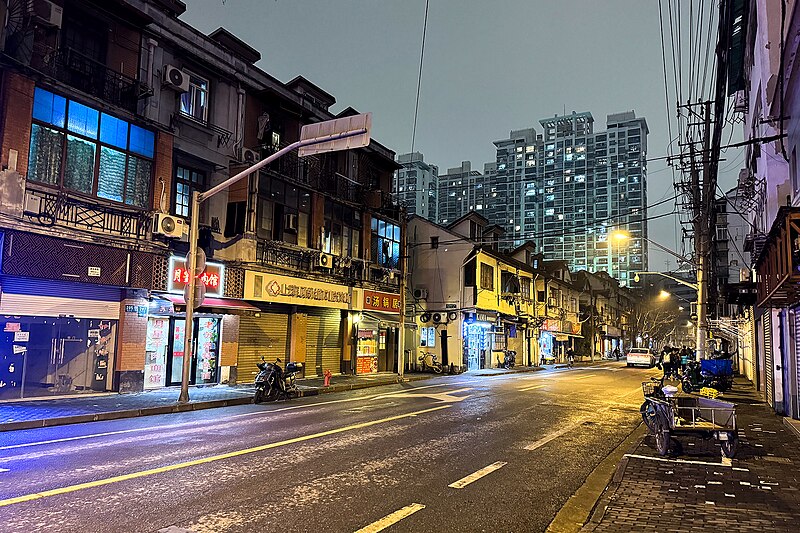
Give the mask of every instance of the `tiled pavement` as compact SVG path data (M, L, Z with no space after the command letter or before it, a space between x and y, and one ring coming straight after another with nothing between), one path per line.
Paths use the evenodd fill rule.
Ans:
M658 531L663 532L712 531L739 532L800 532L800 440L757 396L750 382L737 381L735 388L723 398L736 403L741 442L735 458L729 464L722 459L717 441L681 437L679 446L665 459L659 457L655 450L653 437L649 435L623 459L612 482L599 502L591 521L584 527L582 531L608 532Z

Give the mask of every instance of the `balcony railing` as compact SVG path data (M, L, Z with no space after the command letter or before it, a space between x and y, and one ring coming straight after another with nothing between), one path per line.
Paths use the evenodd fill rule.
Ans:
M108 103L122 108L132 113L136 113L138 100L151 95L153 90L136 80L109 68L105 65L90 58L71 48L62 48L57 50L49 49L40 49L34 60L40 70L58 80L76 89L101 99Z
M40 190L28 189L25 194L25 216L44 226L62 226L91 231L99 233L139 239L146 238L150 224L150 215L145 212L120 209L60 193Z
M757 288L757 299L759 307L791 305L800 298L800 207L780 207L775 220L755 264L758 275Z

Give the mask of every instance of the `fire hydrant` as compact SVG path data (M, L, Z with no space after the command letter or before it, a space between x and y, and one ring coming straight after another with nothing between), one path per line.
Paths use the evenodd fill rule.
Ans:
M325 370L323 374L324 378L324 384L323 382L324 387L328 387L330 384L330 380L332 376L332 374L330 370Z

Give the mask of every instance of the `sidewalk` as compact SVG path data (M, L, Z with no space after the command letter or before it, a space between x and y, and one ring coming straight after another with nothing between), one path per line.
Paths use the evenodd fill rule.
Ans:
M796 434L760 400L750 381L737 379L734 389L723 396L725 400L736 403L740 442L736 457L729 462L722 459L717 441L680 437L680 454L662 458L656 453L652 435L648 435L625 454L611 482L598 502L592 517L581 531L602 532L659 531L667 532L696 531L756 532L773 531L797 531L800 520L800 442Z
M217 385L189 387L190 402L183 404L178 403L180 387L172 387L139 393L127 394L110 393L85 396L64 396L55 398L27 399L22 401L0 402L0 432L60 425L207 409L252 403L254 389L252 385L240 386ZM323 387L323 378L311 378L298 381L301 396L311 396L323 393L338 392L398 383L400 379L397 374L384 373L368 376L332 375L330 387ZM434 374L411 373L404 376L403 381L416 381L431 378Z

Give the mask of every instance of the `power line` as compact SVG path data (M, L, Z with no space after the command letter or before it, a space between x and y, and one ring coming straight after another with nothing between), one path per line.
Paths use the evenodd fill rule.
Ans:
M415 139L417 124L420 95L423 66L424 50L425 46L427 25L429 4L429 0L426 0L421 49L419 65L418 81L416 96L414 119L412 134L411 152L413 155L415 144Z

